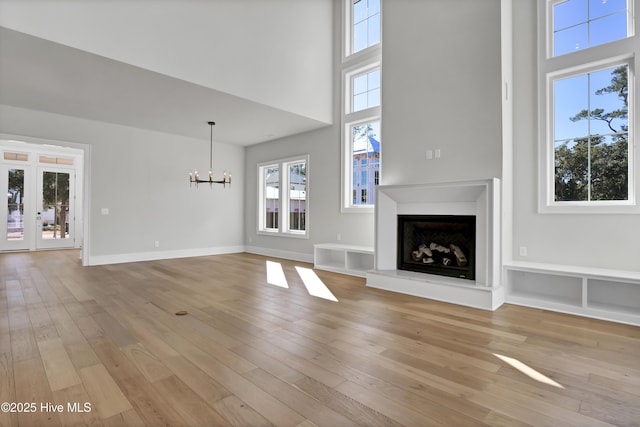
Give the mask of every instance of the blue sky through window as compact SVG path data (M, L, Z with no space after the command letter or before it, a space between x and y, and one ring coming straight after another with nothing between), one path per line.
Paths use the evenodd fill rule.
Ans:
M627 18L627 0L567 0L553 5L553 56L557 56L628 37Z
M570 118L575 116L583 110L593 111L598 108L608 112L625 108L623 101L617 93L605 93L597 94L596 91L610 85L613 72L618 66L603 70L564 79L556 80L554 84L554 140L559 143L576 138L585 137L591 134L608 135L614 131L602 120L587 120L571 121ZM617 118L611 121L611 127L618 131L622 131L622 126L628 124L628 120Z
M358 0L353 3L353 53L357 52L380 42L380 0Z
M353 107L352 109L354 112L380 105L380 69L376 69L353 78Z

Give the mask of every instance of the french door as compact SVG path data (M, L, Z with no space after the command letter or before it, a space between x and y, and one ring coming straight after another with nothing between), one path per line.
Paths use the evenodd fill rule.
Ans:
M45 147L1 141L0 174L0 190L7 194L7 203L0 208L0 251L36 250L78 247L82 239L80 234L82 221L76 214L76 203L81 205L76 196L76 189L81 192L82 185L76 186L78 173L82 174L82 154L68 149L61 149L57 151L50 147Z

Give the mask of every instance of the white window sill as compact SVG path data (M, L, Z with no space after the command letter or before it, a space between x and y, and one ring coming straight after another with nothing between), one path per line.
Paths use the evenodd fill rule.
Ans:
M308 232L291 232L273 231L259 230L255 233L263 236L282 237L286 237L302 239L309 239Z
M343 206L341 210L342 213L352 213L369 214L373 214L375 210L375 206L360 206L354 205L356 206Z
M549 205L539 205L539 213L544 214L640 214L640 206L630 202L625 204L621 203L595 202L562 202Z

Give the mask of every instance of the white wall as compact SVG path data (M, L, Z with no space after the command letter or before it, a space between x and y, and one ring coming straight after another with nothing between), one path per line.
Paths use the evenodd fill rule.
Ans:
M513 259L526 261L640 271L640 219L637 214L621 215L602 214L598 215L537 214L537 161L538 139L536 71L537 67L536 14L536 3L529 0L514 0L514 130L514 216ZM518 254L520 245L528 248L528 257L522 257Z
M500 0L432 0L423 2L412 0L393 0L384 2L383 13L382 112L383 116L382 183L386 185L420 183L501 177L501 99ZM426 160L427 149L441 149L441 159Z
M340 122L341 51L340 46L341 0L333 0L335 29L333 41L334 57L332 62L333 70L332 76L334 83L331 93L333 101L333 125L322 129L252 146L246 148L246 162L247 182L245 208L246 244L249 251L304 260L312 260L314 243L340 243L373 247L374 239L373 213L341 213L340 200L341 151ZM257 235L257 163L291 157L300 154L309 154L308 177L308 219L309 239L276 236Z
M382 184L411 184L479 178L499 177L501 173L501 121L500 0L433 0L426 2L411 0L390 0L383 3L382 140ZM340 125L335 125L328 128L247 148L246 244L256 250L312 254L314 243L337 243L337 234L341 234L341 243L372 246L374 239L373 214L340 213ZM309 225L311 238L304 240L282 237L261 236L256 234L256 166L259 162L301 154L310 153ZM334 61L335 123L340 123L340 28L336 27ZM426 162L425 150L440 148L443 158ZM336 26L340 25L341 1L335 1Z
M232 170L234 179L233 188L224 190L220 185L210 190L207 184L197 189L188 187L188 170L197 168L206 174L209 164L209 140L199 140L133 128L0 105L0 133L91 145L90 182L87 192L90 202L88 217L90 228L90 256L95 263L170 257L242 250L244 239L244 226L242 217L244 196L244 151L242 147L214 143L213 174L219 177L223 169ZM101 215L101 208L109 208L109 215ZM155 249L154 242L160 241L160 247Z
M324 122L332 119L331 88L331 58L332 0L242 0L130 1L126 2L103 0L88 1L64 0L0 0L0 25L19 31L234 95Z

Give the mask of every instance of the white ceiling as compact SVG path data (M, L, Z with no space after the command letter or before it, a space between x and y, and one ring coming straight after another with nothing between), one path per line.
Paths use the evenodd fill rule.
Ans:
M202 139L210 137L207 121L215 120L214 139L219 142L241 145L249 145L326 126L326 123L311 119L181 80L4 28L0 28L0 103L8 105L124 125Z

